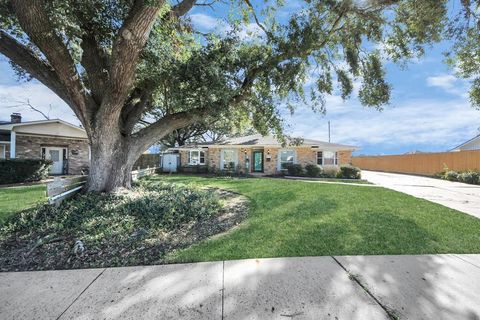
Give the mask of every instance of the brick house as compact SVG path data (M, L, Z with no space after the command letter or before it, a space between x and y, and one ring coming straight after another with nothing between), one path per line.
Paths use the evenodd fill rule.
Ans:
M284 147L274 136L263 136L259 134L230 139L217 143L201 143L173 148L168 150L180 154L180 169L184 171L193 171L220 170L239 170L243 172L272 175L280 172L289 163L295 163L304 166L308 164L316 164L323 167L336 167L343 164L350 164L352 152L358 148L352 146L307 139L303 139L300 144L291 144Z
M50 174L81 174L87 170L89 165L90 151L87 136L85 130L72 124L59 119L34 121L23 122L20 113L13 113L9 122L0 122L0 159L38 159L42 158L52 160L53 163L50 169Z

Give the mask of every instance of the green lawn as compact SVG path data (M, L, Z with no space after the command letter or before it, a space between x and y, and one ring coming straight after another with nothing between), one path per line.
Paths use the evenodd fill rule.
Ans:
M251 199L251 210L247 219L237 228L223 235L215 237L187 249L176 252L168 257L169 261L184 262L263 257L333 255L410 254L457 253L480 253L480 220L446 207L383 188L314 183L277 179L250 179L210 178L178 175L180 176L159 176L150 179L162 179L173 182L225 188L241 193Z
M46 201L46 189L45 185L34 185L30 186L12 187L4 188L0 188L0 225L7 217L27 208L31 207L40 202Z

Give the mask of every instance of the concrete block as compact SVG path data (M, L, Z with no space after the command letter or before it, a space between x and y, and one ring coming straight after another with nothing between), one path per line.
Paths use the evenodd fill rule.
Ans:
M453 255L415 255L403 256L348 256L336 257L350 272L356 276L381 303L389 308L401 319L480 319L480 269L473 265Z
M225 261L225 283L224 320L257 319L296 319L387 319L387 314L361 287L350 279L345 271L330 257L306 257L298 258L259 259L232 261Z
M137 267L109 268L102 274L64 315L61 319L199 319L221 319L222 262L169 265Z
M33 272L12 272L0 273L0 319L56 319L104 269L88 269L86 270L37 271Z

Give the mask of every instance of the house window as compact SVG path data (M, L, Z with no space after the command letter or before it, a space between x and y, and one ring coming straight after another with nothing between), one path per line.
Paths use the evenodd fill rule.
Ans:
M222 150L221 159L222 160L221 165L221 169L227 170L231 170L235 169L237 161L236 156L236 150L227 149L226 150Z
M188 163L191 165L204 165L205 163L205 153L204 151L196 150L193 150L189 151L189 156Z
M321 151L317 152L317 165L323 165L323 153L324 152Z
M294 162L295 156L295 154L294 150L283 150L279 152L279 161L280 169L286 169L286 165L295 163Z
M317 164L320 165L337 165L338 163L337 152L327 151L321 151L317 152Z

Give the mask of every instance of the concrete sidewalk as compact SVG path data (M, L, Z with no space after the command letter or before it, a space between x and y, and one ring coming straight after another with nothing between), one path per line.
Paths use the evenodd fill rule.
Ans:
M480 186L456 182L452 182L444 180L420 176L370 171L362 170L362 178L377 185L424 199L443 205L450 208L455 209L476 217L480 219Z
M385 256L356 256L259 259L172 265L60 271L0 273L0 319L296 319L480 319L480 255L448 255Z

